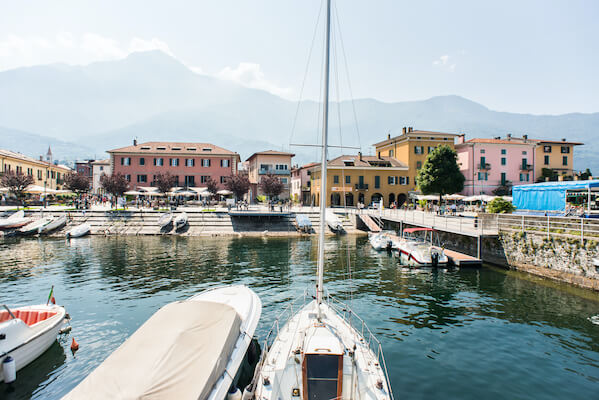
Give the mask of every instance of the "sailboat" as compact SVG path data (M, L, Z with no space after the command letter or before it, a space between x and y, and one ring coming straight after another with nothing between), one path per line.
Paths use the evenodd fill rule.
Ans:
M324 294L324 247L326 220L326 197L328 116L331 0L327 0L323 119L321 165L320 227L319 231L316 298L304 304L297 313L292 312L294 304L290 305L290 317L280 330L278 325L282 319L278 319L266 338L263 356L255 372L253 382L245 389L244 398L294 400L305 399L393 399L381 346L366 325L348 306ZM305 294L304 303L310 298ZM276 333L274 340L269 342Z

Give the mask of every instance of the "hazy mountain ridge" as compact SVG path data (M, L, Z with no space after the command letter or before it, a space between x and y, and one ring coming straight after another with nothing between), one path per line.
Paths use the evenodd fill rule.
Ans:
M245 158L255 150L289 148L289 143L316 143L320 122L319 105L311 100L302 102L292 138L291 135L297 104L259 90L246 88L233 83L194 73L175 59L158 51L132 54L124 60L96 63L85 66L71 66L60 64L22 68L0 73L0 125L27 132L38 132L57 141L82 143L71 147L80 156L88 156L128 144L136 136L140 141L158 140L207 141L237 151ZM457 96L440 96L420 101L386 103L371 99L355 99L360 137L357 136L351 102L341 102L341 122L337 117L337 104L331 104L331 143L339 143L339 126L343 134L343 145L361 145L365 152L371 152L371 144L382 140L388 134L400 134L402 126L466 134L468 138L527 134L532 138L577 140L587 143L575 150L577 170L588 167L599 171L599 144L595 140L599 126L599 114L532 115L493 111L473 101ZM291 151L298 154L298 162L310 161L317 153L309 149L292 147ZM1 134L0 147L16 146L14 136Z

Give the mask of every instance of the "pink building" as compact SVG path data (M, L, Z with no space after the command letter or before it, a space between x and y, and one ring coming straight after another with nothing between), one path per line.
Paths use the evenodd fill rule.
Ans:
M177 186L196 187L205 187L207 182L210 177L217 181L222 189L227 177L237 172L237 165L240 161L239 154L214 145L205 143L148 142L139 144L134 140L133 145L108 151L110 155L110 163L113 173L123 173L131 183L130 188L135 189L142 187L153 186L157 174L167 172L177 177Z
M294 154L286 152L271 150L257 152L251 155L247 160L248 177L250 182L250 190L249 197L253 202L257 196L263 195L259 185L262 177L268 174L276 175L284 185L284 190L279 196L280 199L286 199L290 197L291 160Z
M320 164L318 163L311 163L300 167L296 167L292 168L291 173L291 197L294 202L299 203L303 205L310 205L310 168Z
M455 146L461 171L466 178L462 194L469 195L487 194L492 195L494 190L501 186L526 184L535 182L535 153L536 141L528 139L525 134L521 139L509 135L505 138L483 139L478 138L465 141L465 135L460 135Z

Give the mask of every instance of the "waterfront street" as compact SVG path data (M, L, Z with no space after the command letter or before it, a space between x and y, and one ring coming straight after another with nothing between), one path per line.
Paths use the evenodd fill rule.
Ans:
M599 327L587 319L599 313L599 294L518 272L501 270L486 266L479 270L417 271L398 268L396 260L385 253L375 253L364 236L327 237L326 285L331 294L348 301L381 340L396 398L438 399L594 398L599 382ZM44 303L52 284L58 304L64 305L72 317L72 331L26 368L19 372L14 393L1 392L2 399L58 399L76 385L160 307L171 301L185 298L214 285L236 283L248 284L262 299L264 307L257 334L262 339L278 314L293 298L301 295L314 279L316 238L258 238L104 237L95 236L76 240L0 238L0 289L3 303L14 305ZM80 343L80 349L73 355L69 347L72 336ZM348 278L347 254L351 257L352 282Z

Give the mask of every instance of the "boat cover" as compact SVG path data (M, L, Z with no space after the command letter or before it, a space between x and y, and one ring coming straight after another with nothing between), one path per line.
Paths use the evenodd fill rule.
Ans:
M241 318L233 308L225 304L203 301L182 301L168 304L158 311L115 351L95 370L67 395L63 399L206 399L215 384L224 372L236 342L240 334Z

